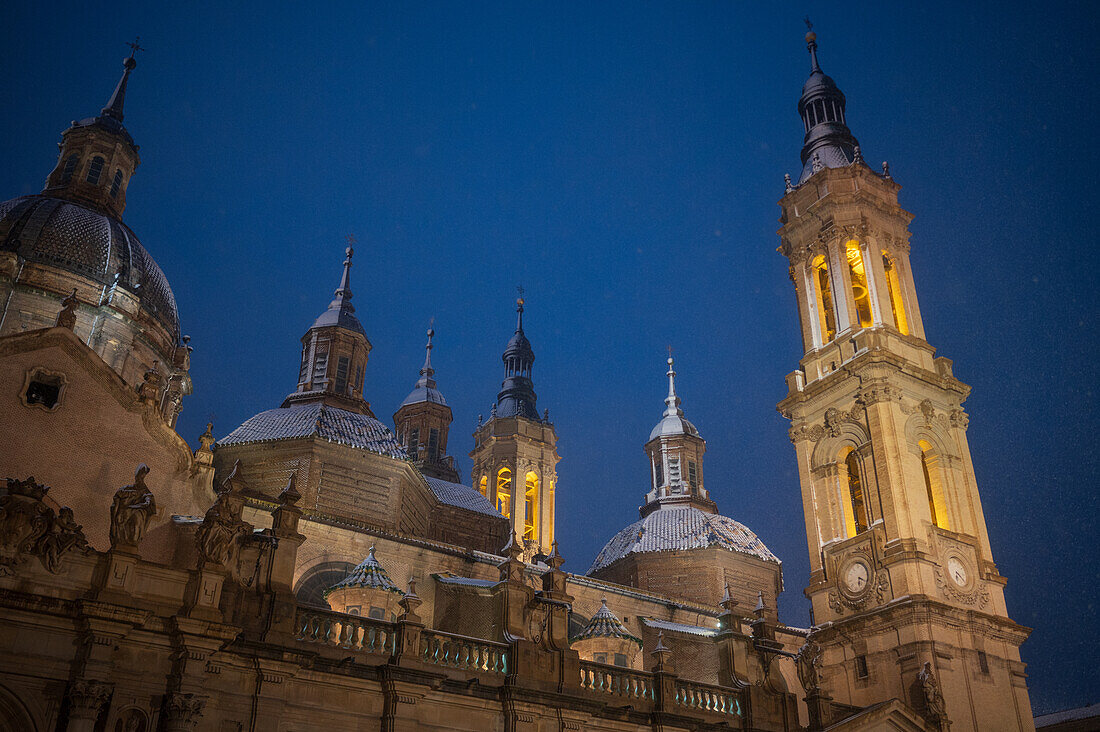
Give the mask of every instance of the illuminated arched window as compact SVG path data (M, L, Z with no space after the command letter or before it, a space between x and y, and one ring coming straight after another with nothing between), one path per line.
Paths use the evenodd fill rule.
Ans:
M846 486L842 492L847 500L845 508L845 521L847 536L852 536L867 530L869 523L866 502L866 498L858 456L854 450L849 450L845 458Z
M79 154L73 153L66 159L61 178L61 183L68 183L72 178L77 164L79 160Z
M524 524L523 540L538 540L538 496L539 480L537 475L533 472L527 472L525 478L525 501Z
M92 185L97 185L99 181L105 162L105 159L101 156L95 156L91 163L85 180Z
M922 439L918 444L921 450L921 461L931 520L933 524L940 528L949 529L949 527L942 481L938 458L933 451L931 445Z
M904 304L901 294L900 280L897 268L893 260L884 250L882 256L892 313L895 325L902 334L908 335L909 331Z
M851 285L854 302L856 307L857 317L860 327L870 327L873 323L870 294L867 279L867 273L858 241L852 239L846 243L846 257L850 272Z
M487 496L487 476L483 475L480 479L478 486L480 492L483 496Z
M510 518L511 514L511 502L512 474L509 468L501 468L498 472L496 490L496 499L498 511L506 518Z
M820 255L813 260L812 267L812 276L815 293L815 300L819 325L823 344L834 340L836 333L836 323L828 267L824 256Z
M545 538L546 544L553 543L555 536L555 524L554 520L556 508L555 499L555 485L553 480L547 480L547 494L549 502L548 519L548 534Z

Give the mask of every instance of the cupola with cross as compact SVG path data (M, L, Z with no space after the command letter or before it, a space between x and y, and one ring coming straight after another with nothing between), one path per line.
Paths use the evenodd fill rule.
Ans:
M492 406L489 420L479 424L474 434L475 446L470 455L474 462L472 477L475 487L493 503L500 513L511 520L513 530L534 553L547 553L554 539L554 524L557 452L555 431L547 411L540 417L537 410L532 375L534 352L523 330L524 299L517 299L517 326L503 353L505 377L496 401Z
M355 315L350 284L354 237L349 235L341 280L327 309L318 316L301 340L303 345L297 390L286 397L282 407L308 403L321 403L374 417L370 407L363 397L364 372L372 346L361 323Z
M431 360L435 331L430 327L427 332L427 340L425 360L413 389L402 403L393 418L398 439L404 444L410 460L426 475L454 483L459 483L459 476L452 456L447 455L447 443L449 430L452 420L452 411L434 379L435 372Z

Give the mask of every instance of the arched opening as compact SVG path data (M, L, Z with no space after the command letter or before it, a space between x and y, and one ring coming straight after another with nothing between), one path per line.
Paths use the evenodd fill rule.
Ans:
M347 577L350 572L355 568L354 564L348 562L334 561L316 565L305 572L299 580L294 593L298 602L302 604L325 609L329 609L328 603L324 596L324 592Z
M487 496L487 475L482 475L478 484L478 488L480 492L483 496Z
M920 439L918 443L921 450L921 461L931 520L934 525L940 528L950 530L947 514L941 470L939 464L939 460L930 443Z
M73 177L79 158L79 154L73 153L67 158L62 172L61 183L68 183Z
M902 334L909 335L909 329L904 304L901 293L899 274L894 260L883 249L882 254L885 273L892 314L895 325Z
M815 300L820 331L823 344L832 341L836 334L836 324L834 308L827 262L823 255L819 255L812 261L812 276L815 292Z
M867 500L859 456L854 449L848 448L846 453L842 455L844 468L841 475L841 492L843 507L845 533L847 537L851 537L867 530L869 525L867 506Z
M120 191L123 180L123 174L121 170L117 170L114 176L110 190L110 196L116 199Z
M510 469L505 467L498 470L496 485L496 501L497 509L505 518L511 518L511 506L512 498L511 494L512 482L512 473Z
M555 485L553 480L547 480L547 494L549 503L548 518L548 533L546 537L544 546L553 543L555 535L555 524L554 520L555 512Z
M873 319L867 273L859 243L855 240L849 240L846 245L846 259L849 267L852 293L856 308L857 318L860 327L870 327L873 323Z
M35 732L39 729L23 701L15 694L5 687L0 686L0 732Z
M537 474L529 471L525 477L525 500L523 540L538 541L538 503L539 481Z
M97 185L99 182L103 168L105 164L105 159L101 156L95 156L91 163L85 180L92 185Z

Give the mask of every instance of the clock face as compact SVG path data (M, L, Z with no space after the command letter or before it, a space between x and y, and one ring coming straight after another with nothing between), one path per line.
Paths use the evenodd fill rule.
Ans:
M948 575L953 582L960 586L965 586L968 581L968 575L966 567L960 559L956 557L950 557L947 562L947 571Z
M853 562L846 570L843 578L845 585L849 592L854 593L858 593L863 591L867 587L870 573L869 568L861 562Z

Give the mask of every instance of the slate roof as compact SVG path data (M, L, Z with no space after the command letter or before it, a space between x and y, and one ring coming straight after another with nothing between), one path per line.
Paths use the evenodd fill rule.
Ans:
M705 627L660 620L655 618L643 617L641 619L646 626L662 631L666 630L695 635L711 637L717 634L718 630L715 628L709 628Z
M570 642L599 638L618 638L630 640L636 642L640 648L642 644L641 640L630 633L616 616L611 612L606 603L606 599L603 598L601 607L581 632L570 638Z
M751 530L733 519L717 514L705 512L692 506L667 506L654 511L642 519L629 525L620 531L604 546L586 574L591 574L630 554L662 551L694 549L717 546L777 563L781 562Z
M262 412L250 418L228 435L217 442L219 446L301 438L315 436L336 443L364 449L398 459L407 459L405 450L390 430L381 421L369 416L318 403L311 403L273 409Z
M403 596L404 594L392 581L375 556L375 548L371 546L367 557L342 580L324 592L325 597L336 590L344 588L365 588L389 591Z
M427 402L438 404L444 406L448 406L443 394L436 388L418 383L401 404L401 407L411 404Z
M479 492L468 486L443 480L437 478L425 476L425 480L435 496L441 503L496 517L501 517L500 513L494 508L488 499Z

